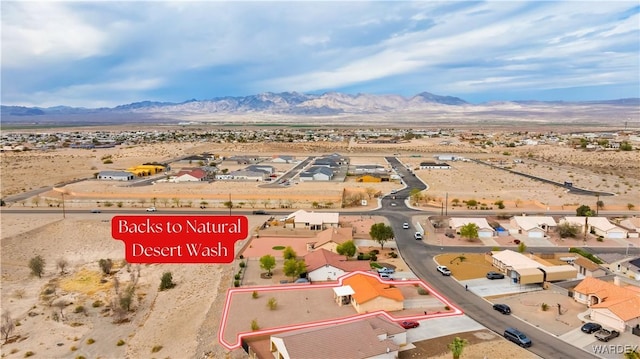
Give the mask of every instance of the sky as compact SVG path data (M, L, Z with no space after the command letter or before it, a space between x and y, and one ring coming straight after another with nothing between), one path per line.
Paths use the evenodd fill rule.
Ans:
M226 96L245 96L268 92L399 94L408 98L425 91L440 95L456 96L473 103L518 100L551 100L580 101L640 97L640 5L639 1L447 1L352 1L262 1L242 2L199 1L94 1L42 2L1 0L1 81L0 102L4 105L39 106L110 107L144 100L178 102L193 99L203 100Z

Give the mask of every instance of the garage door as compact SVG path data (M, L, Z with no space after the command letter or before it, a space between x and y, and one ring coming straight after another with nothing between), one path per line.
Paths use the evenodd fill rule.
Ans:
M611 232L607 234L607 238L614 239L621 239L625 238L625 234L621 232Z
M543 232L529 232L528 235L529 238L543 238L544 234Z

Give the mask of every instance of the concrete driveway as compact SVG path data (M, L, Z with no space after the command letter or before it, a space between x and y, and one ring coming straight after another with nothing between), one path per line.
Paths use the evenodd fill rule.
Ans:
M421 324L419 327L407 330L407 340L409 343L435 338L452 334L478 330L482 330L486 328L474 320L465 315L428 319L417 321Z

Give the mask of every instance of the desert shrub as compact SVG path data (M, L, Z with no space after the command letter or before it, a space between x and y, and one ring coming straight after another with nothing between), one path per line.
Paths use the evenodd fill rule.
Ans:
M374 249L370 251L369 254L373 254L375 255L379 254L379 250L378 249Z
M93 338L88 338L90 339L87 339L86 343L89 345L90 345L96 342L95 341Z
M97 300L92 303L92 307L97 308L102 306L103 304L103 302L101 300Z
M389 255L389 257L393 258L397 258L398 257L397 253L393 252L390 252Z
M547 311L549 309L549 305L546 303L542 303L541 306L542 311Z
M373 254L370 255L370 260L373 261L377 261L377 255Z
M77 351L78 348L75 346L71 346L70 349L72 351Z
M246 263L244 262L240 262L239 264L240 268L244 268L246 267Z
M240 274L238 273L234 275L234 279L236 280L240 280Z
M239 287L240 285L240 281L238 280L234 280L234 287Z
M419 287L417 291L419 295L429 295L429 291L422 287Z
M82 305L78 305L78 307L77 305L74 311L74 313L81 313L85 312L85 308Z
M36 354L32 351L27 351L24 356L26 359L26 357L30 357Z
M164 290L173 288L177 285L173 282L172 277L172 273L170 272L164 272L162 276L161 281L159 288L160 291L164 291Z
M43 273L44 273L45 261L40 255L38 255L30 259L29 264L28 264L32 274L37 277L41 278Z
M597 239L598 242L603 242L604 238L601 236L600 235Z
M276 298L272 297L268 300L267 305L267 306L270 310L274 310L277 309L277 302Z
M117 346L121 346L125 344L125 343L122 339L118 340L117 345Z
M444 308L447 312L448 311L451 309L449 306L445 306Z
M76 356L75 359L85 359L87 358L81 355L78 356Z
M151 350L152 353L156 353L160 351L161 349L162 351L163 346L161 345L155 345Z
M257 299L259 296L258 292L257 291L253 291L252 293L252 297L253 299Z
M105 275L109 275L113 266L113 263L111 259L100 259L98 264L102 271Z
M251 322L251 327L252 331L256 331L260 329L260 328L258 324L256 319L253 319Z

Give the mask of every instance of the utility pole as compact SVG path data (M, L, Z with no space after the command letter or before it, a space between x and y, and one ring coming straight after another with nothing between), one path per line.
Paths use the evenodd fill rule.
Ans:
M231 216L231 212L233 204L232 203L231 199L231 195L229 192L229 216Z
M62 202L62 207L63 219L67 218L66 217L65 204L64 194L64 191L61 192Z
M598 216L600 202L599 198L599 194L596 194L597 201L596 202L596 216Z
M445 216L449 215L448 214L448 191L445 195Z

